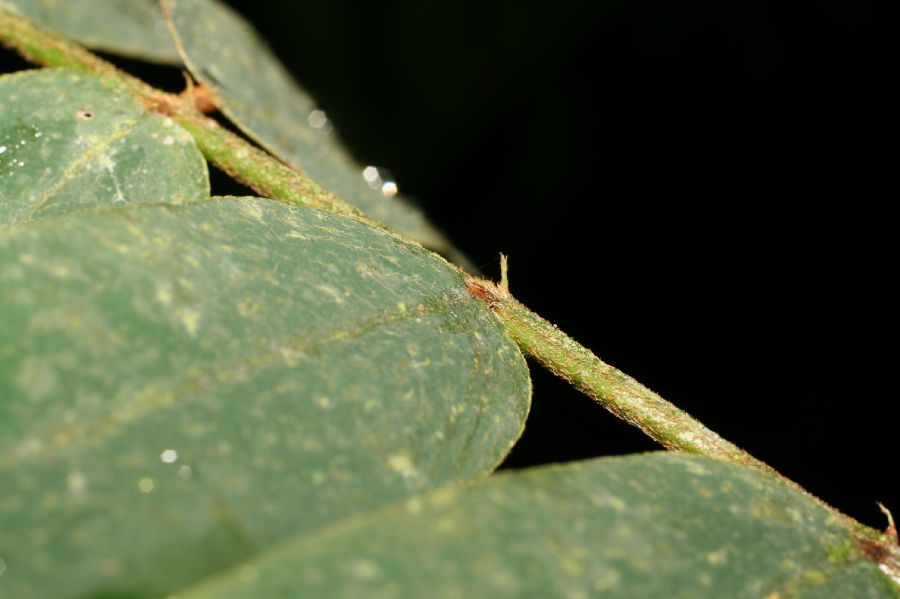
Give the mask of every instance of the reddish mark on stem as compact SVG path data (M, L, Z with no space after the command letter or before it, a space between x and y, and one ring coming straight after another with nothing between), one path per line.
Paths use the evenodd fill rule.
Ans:
M218 103L215 92L212 88L201 85L197 85L190 90L193 103L197 110L203 113L208 113L212 112L218 108ZM186 91L183 95L187 95Z
M495 309L501 300L501 293L499 287L490 282L473 278L466 279L466 285L469 292L473 297L487 304L491 309Z
M890 555L890 551L879 542L867 539L859 539L856 541L858 546L866 556L869 559L875 563L880 564L886 561Z

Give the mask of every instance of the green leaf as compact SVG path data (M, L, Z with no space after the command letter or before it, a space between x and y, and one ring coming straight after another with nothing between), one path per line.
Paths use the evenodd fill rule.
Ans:
M35 70L0 77L0 229L76 210L111 204L153 202L186 202L207 198L209 194L207 166L192 137L167 117L145 112L141 104L121 85L92 75L61 70Z
M449 245L442 235L428 223L423 214L400 197L386 197L380 189L372 189L362 175L363 168L353 161L327 125L314 127L323 123L312 99L301 90L251 25L222 4L211 0L168 0L166 4L178 46L186 65L199 81L216 90L222 111L249 136L290 164L303 170L322 186L361 209L365 214L425 245L441 251L449 251Z
M887 578L857 550L846 529L821 507L787 487L742 466L674 453L597 460L502 474L468 488L444 490L292 540L216 579L179 595L179 599L270 597L601 597L639 599L717 597L736 599L842 598L871 599L900 596Z
M92 48L126 56L164 63L179 64L180 60L164 23L158 0L0 0L0 4L9 7L44 27Z
M0 579L0 597L30 597L163 596L250 557L280 541L450 482L482 477L499 463L521 432L528 407L530 384L522 355L486 307L470 297L458 272L420 247L348 218L265 200L231 198L179 206L142 204L83 211L0 233L0 555L7 570Z

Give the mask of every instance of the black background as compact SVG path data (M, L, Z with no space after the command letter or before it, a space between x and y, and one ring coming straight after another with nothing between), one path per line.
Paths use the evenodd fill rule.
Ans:
M249 18L324 110L361 163L389 167L404 194L414 196L436 224L490 276L497 276L498 252L509 254L511 291L523 301L615 365L834 505L871 525L883 527L876 499L900 512L896 467L895 368L897 317L896 221L888 213L898 194L892 175L897 135L887 89L896 72L874 2L826 0L807 6L789 3L625 0L538 3L443 0L364 3L341 0L305 0L301 2L230 2ZM653 443L532 363L534 401L525 434L503 466L508 468L654 449ZM118 61L144 78L173 89L181 82L178 72ZM242 191L217 175L215 193ZM18 64L4 55L4 71Z

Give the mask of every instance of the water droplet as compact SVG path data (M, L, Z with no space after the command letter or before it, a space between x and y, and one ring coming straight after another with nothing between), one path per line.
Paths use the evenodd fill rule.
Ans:
M399 191L398 185L388 170L369 165L365 167L362 172L362 176L370 188L381 191L384 196L389 197L395 196Z
M178 476L183 479L188 480L192 475L192 469L189 465L184 465L179 468L178 472Z
M17 166L21 167L25 165L24 161L19 161L17 164Z
M154 490L155 486L155 481L151 478L142 478L138 483L138 489L143 493L150 493Z
M329 120L325 112L317 109L311 112L308 116L308 122L314 129L321 130L328 127L329 123Z
M383 194L387 197L392 197L396 196L399 190L396 182L392 181L385 181L382 186L381 190Z
M160 458L163 463L170 464L176 462L178 458L178 454L176 450L172 449L167 449L161 453Z
M381 177L378 168L370 165L365 167L362 172L362 175L364 179L372 189L377 189L381 187L382 183Z
M165 145L173 145L175 140L174 141L174 137L170 136L168 136L164 138L163 143Z
M6 565L3 559L1 557L0 560L0 576L2 576L6 571Z
M6 146L0 146L0 154L4 154L2 153L6 152L7 148Z

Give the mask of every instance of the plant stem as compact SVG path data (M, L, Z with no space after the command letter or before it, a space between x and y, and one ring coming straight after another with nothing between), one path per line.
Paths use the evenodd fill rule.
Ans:
M38 27L26 19L8 9L0 7L0 43L15 51L28 61L35 64L90 72L105 76L123 83L142 99L161 100L167 94L124 72L75 43Z
M250 187L263 196L299 205L309 206L352 217L377 226L381 226L363 216L361 212L317 184L312 179L277 160L221 126L213 120L197 112L183 113L176 112L170 116L192 135L203 155L212 163L238 181Z
M602 361L589 350L572 339L559 329L518 302L503 286L472 278L467 283L472 295L486 302L503 323L514 340L523 351L620 418L639 428L666 448L743 464L772 475L775 470L723 438L686 413L627 375Z
M201 151L210 162L263 196L289 203L322 209L358 219L376 226L381 226L361 215L360 211L323 188L303 173L288 166L202 115L190 96L181 97L161 91L119 70L115 66L74 43L35 25L12 11L0 7L0 43L20 53L26 60L45 66L66 68L97 74L124 84L152 111L170 116L193 135Z

